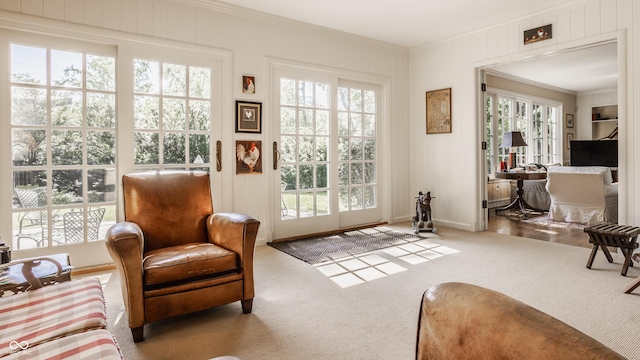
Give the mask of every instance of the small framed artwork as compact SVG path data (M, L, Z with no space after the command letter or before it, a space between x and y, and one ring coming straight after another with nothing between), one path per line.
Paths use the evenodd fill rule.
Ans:
M236 133L261 133L261 110L262 104L258 102L236 101Z
M550 24L544 26L524 31L524 44L531 44L540 41L546 40L552 38L552 25Z
M426 92L426 133L428 134L451 133L451 88L437 90Z
M566 127L569 128L573 128L574 126L574 115L572 114L566 114Z
M253 76L243 76L243 93L248 94L254 94L255 92L255 77Z
M570 149L570 144L573 139L573 133L567 133L567 149Z
M240 141L236 141L236 174L247 174L262 173L262 158L261 153L262 149L261 145L261 141L245 140Z

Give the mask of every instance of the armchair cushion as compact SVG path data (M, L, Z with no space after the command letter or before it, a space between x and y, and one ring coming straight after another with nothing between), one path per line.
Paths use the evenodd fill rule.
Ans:
M210 243L193 243L189 244L179 245L153 250L146 253L143 262L144 280L146 285L154 285L197 278L214 274L223 273L237 269L237 257L235 253Z

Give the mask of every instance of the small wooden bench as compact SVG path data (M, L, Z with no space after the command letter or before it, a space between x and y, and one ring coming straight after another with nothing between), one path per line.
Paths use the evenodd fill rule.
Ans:
M633 251L638 248L637 238L640 233L640 227L612 224L600 224L583 229L588 234L590 238L589 242L593 244L593 248L586 266L590 270L598 249L601 248L609 263L613 263L613 259L607 247L613 247L620 248L625 257L625 261L621 273L622 276L626 276L627 272L629 266L633 266L632 259Z

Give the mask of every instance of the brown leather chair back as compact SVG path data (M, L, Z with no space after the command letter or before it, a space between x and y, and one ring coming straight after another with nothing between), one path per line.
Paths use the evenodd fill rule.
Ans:
M125 220L138 224L144 233L144 252L165 247L196 242L207 242L206 221L208 217L213 211L209 173L202 171L156 171L150 172L128 174L123 176L123 187Z

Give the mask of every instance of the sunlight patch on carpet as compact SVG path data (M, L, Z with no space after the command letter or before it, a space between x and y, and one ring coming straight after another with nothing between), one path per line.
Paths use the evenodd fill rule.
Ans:
M373 281L406 271L411 266L421 264L448 255L460 252L413 233L400 232L386 227L381 226L307 239L287 241L267 244L275 248L314 266L324 275L339 286L345 288Z
M397 245L370 253L357 255L352 255L315 265L317 269L340 287L345 288L366 283L406 271L408 266L416 265L448 255L457 253L460 251L425 240L421 240L411 243ZM399 260L401 264L396 263L395 260Z

